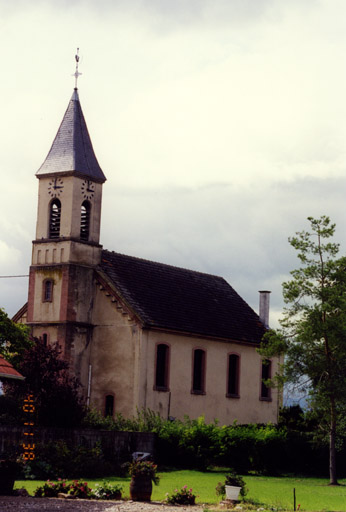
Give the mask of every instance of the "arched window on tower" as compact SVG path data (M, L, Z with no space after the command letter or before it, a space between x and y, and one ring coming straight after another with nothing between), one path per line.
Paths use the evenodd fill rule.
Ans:
M80 239L84 241L88 241L89 237L90 223L90 204L88 201L84 201L81 206L81 214L80 235Z
M55 199L51 202L50 209L49 234L49 238L55 239L60 237L60 233L61 210L61 203L59 199Z
M53 280L51 279L46 279L43 281L42 298L43 302L52 302L53 300Z

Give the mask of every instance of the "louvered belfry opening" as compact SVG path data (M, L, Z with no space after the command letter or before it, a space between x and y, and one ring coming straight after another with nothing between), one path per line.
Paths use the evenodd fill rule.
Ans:
M80 235L80 239L84 241L88 241L89 237L90 223L90 204L88 201L84 201L81 206L81 216Z
M49 239L50 238L54 239L59 238L60 234L61 210L61 203L58 199L54 199L51 204L50 211L49 235Z

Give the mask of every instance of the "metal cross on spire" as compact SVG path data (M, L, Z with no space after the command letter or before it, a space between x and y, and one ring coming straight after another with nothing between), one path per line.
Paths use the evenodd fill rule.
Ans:
M80 60L79 53L79 48L77 48L77 52L75 56L76 66L75 74L71 75L75 77L75 89L77 89L77 85L78 77L83 74L81 72L80 74L78 70L79 58Z

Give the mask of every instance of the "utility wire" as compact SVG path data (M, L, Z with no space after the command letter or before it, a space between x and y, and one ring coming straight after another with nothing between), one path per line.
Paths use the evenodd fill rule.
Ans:
M29 277L29 275L7 275L9 276L3 275L5 276L0 276L0 278L10 278L25 277Z

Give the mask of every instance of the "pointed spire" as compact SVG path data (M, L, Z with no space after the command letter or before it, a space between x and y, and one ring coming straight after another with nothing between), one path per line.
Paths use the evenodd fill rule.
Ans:
M104 182L106 178L102 170L99 165L94 152L80 103L77 88L75 88L67 109L51 148L44 162L36 174L37 178L46 175L70 174L77 175L100 182Z

